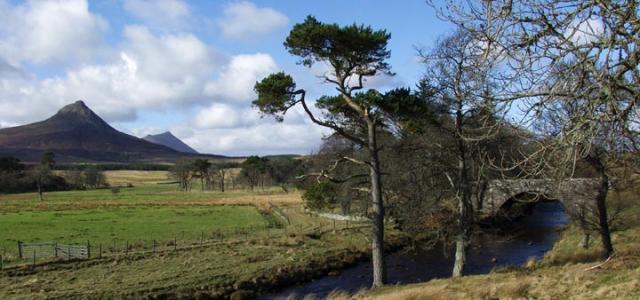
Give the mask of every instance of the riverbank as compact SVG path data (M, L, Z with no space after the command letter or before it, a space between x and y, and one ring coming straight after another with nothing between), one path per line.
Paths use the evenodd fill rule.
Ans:
M562 237L543 259L537 262L532 261L521 267L511 267L495 270L489 274L468 276L457 279L444 279L434 280L424 283L387 287L378 290L361 292L355 295L334 294L331 298L338 299L506 299L640 299L640 225L613 233L613 240L617 252L610 260L604 263L599 257L600 245L596 240L589 249L578 248L580 234L573 225L562 233Z
M255 233L218 243L195 245L191 248L157 252L133 253L81 261L60 262L0 271L0 299L84 299L143 298L183 298L228 299L233 293L237 296L255 296L333 273L368 259L370 245L368 241L370 226L366 223L356 223L332 222L305 214L300 205L282 207L292 222L286 228ZM391 250L403 244L403 240L397 231L388 230L387 239Z

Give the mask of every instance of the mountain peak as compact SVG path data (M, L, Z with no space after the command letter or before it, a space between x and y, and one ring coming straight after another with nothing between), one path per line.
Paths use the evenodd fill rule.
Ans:
M91 109L81 100L79 100L71 104L69 104L61 108L58 112L63 114L68 113L85 114L90 113L88 112L93 113Z
M81 99L75 102L62 107L51 119L63 119L68 122L72 122L91 123L91 124L103 127L110 127L107 123L88 107Z
M186 153L197 154L198 152L194 149L189 146L179 139L169 131L167 131L162 133L153 135L148 135L142 138L145 140L156 144L163 145L180 152Z
M152 134L146 135L149 137L154 136L159 137L163 136L170 137L175 137L170 131L166 131L155 135L150 135Z

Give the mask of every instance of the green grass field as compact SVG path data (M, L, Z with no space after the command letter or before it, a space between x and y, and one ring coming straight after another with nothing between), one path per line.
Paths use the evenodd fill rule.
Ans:
M257 282L269 285L278 285L278 278L282 276L295 280L308 279L322 267L339 266L354 260L348 256L357 253L366 253L369 244L363 236L370 234L367 226L353 227L349 230L334 230L325 219L324 230L316 227L322 220L305 215L300 207L287 207L284 211L292 217L292 227L286 232L274 233L270 235L253 235L248 238L212 244L181 251L171 251L155 254L121 256L38 268L36 272L29 272L15 277L0 273L0 299L79 299L166 298L182 298L211 297L240 288L251 290Z
M15 261L18 251L16 242L55 242L63 244L85 244L89 242L95 246L102 244L112 246L115 240L117 248L123 248L125 244L145 244L156 239L161 244L175 239L180 241L199 240L203 234L209 236L213 231L229 234L240 231L264 229L275 220L268 213L271 203L283 206L300 203L299 193L285 194L280 188L266 188L253 192L245 190L203 191L195 188L188 192L179 192L175 184L168 184L167 171L109 171L105 174L109 184L124 186L130 182L134 187L120 189L116 194L110 189L46 192L41 202L36 193L0 195L0 254L5 253L5 262Z
M0 247L16 247L17 240L32 242L45 242L54 241L60 243L85 243L89 241L94 245L101 243L107 245L111 244L113 240L130 242L155 240L164 241L170 240L176 237L180 239L198 239L203 231L208 234L214 230L229 231L233 229L241 229L253 227L264 227L268 225L266 220L255 207L248 206L212 206L208 207L139 207L54 211L35 211L0 213Z

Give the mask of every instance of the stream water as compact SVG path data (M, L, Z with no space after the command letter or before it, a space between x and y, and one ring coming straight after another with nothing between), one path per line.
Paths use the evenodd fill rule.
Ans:
M486 236L475 242L468 252L467 264L465 268L465 274L480 274L487 273L497 266L522 265L532 256L540 260L559 238L559 230L567 224L568 219L561 204L557 202L541 202L534 207L532 213L514 222L512 228L505 234L498 236ZM452 272L453 263L452 250L447 257L440 246L433 249L407 252L401 251L387 256L388 284L401 284L422 282L437 278L449 277ZM336 276L326 276L305 284L288 288L277 293L261 297L261 299L302 298L306 295L312 294L319 298L323 298L335 289L353 293L370 286L372 273L370 262L363 262L353 267L343 270Z

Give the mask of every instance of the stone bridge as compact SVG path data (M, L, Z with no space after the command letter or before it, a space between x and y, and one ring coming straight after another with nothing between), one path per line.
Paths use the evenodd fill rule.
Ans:
M532 202L547 200L556 200L562 203L566 209L572 209L575 205L585 201L589 201L596 198L599 183L597 179L589 178L576 178L559 181L548 179L524 179L502 180L495 180L489 181L483 195L479 198L483 199L482 204L481 211L487 214L495 215L499 212L501 208L505 208L514 199L525 198Z

